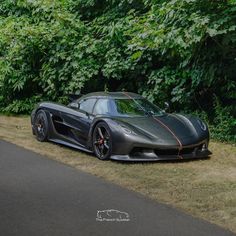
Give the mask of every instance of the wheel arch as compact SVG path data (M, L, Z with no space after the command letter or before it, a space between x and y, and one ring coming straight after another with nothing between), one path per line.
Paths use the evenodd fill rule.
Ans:
M34 135L36 135L37 140L42 142L47 141L48 141L49 131L50 124L49 120L49 116L50 116L46 110L42 109L37 109L35 112L33 119L32 130ZM41 121L42 122L37 124L40 124L40 130L38 130L38 126L36 125L37 120L39 123L40 119ZM41 129L44 129L43 134L41 134ZM39 117L40 114L41 116L41 118L37 118ZM43 118L44 121L42 121L42 116Z
M51 111L48 111L45 107L41 106L37 106L39 107L35 108L31 114L31 121L32 131L35 136L35 132L34 128L36 115L39 113L37 112L44 111L47 117L48 122L49 136L50 136L51 129L52 123L50 112Z
M93 127L92 127L90 136L91 138L91 148L96 156L98 158L102 160L106 160L110 159L111 155L112 155L113 137L111 128L109 124L109 120L104 119L100 119L95 121ZM102 129L101 128L105 129L105 133L103 133ZM96 144L95 145L95 140L98 143ZM98 130L99 128L100 132ZM102 132L103 134L103 135L101 134Z
M111 124L111 122L112 120L108 118L98 118L94 120L90 128L88 136L89 138L88 142L88 146L91 150L92 148L92 141L93 133L95 129L95 128L97 125L98 124L102 122L104 122L108 125L111 130L112 133Z
M48 110L41 106L39 106L33 110L31 114L31 122L33 126L35 119L35 118L38 112L43 110L46 114L48 119L50 116L50 112Z

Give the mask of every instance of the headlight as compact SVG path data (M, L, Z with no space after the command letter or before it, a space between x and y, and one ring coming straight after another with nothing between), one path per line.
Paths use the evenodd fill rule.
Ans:
M207 127L206 122L205 124L202 120L198 120L198 123L200 127L203 131L206 131Z

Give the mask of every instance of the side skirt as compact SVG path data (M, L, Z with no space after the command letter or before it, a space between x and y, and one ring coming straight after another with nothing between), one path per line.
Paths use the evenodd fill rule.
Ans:
M48 140L59 144L60 144L71 147L76 149L90 153L93 153L91 150L87 149L84 147L77 145L72 144L68 142L63 141L58 139L50 139Z

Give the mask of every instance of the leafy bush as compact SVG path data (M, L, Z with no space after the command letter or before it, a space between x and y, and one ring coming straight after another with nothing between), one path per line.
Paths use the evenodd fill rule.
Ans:
M211 133L212 137L221 141L228 140L236 143L236 119L231 115L232 113L232 107L222 107L218 100L217 102L216 100L215 109L215 116L214 118L212 123L211 121Z
M27 98L23 100L15 100L10 104L4 108L3 107L2 112L6 113L25 114L29 114L34 108L36 103L40 101L39 98L40 97L34 96L36 97Z
M78 90L84 93L101 90L105 87L109 90L119 90L124 89L141 93L156 103L161 104L166 100L171 101L174 110L179 111L183 109L194 111L200 107L210 115L214 109L216 116L215 120L209 120L214 126L215 137L222 139L228 139L234 130L232 125L235 121L235 115L232 107L236 97L236 82L235 78L236 70L236 2L232 0L217 1L207 0L150 0L76 0L52 1L48 0L28 1L2 0L0 8L0 110L18 113L28 113L31 109L33 103L40 100L66 101L65 96ZM215 105L215 95L220 100L221 109Z
M233 108L235 113L236 111L234 106L230 106L224 107L222 105L216 97L215 100L214 106L210 113L208 110L208 113L200 110L194 112L194 114L202 119L207 122L210 130L210 135L213 139L221 141L227 141L231 142L236 143L236 121L235 116L231 115L233 114Z

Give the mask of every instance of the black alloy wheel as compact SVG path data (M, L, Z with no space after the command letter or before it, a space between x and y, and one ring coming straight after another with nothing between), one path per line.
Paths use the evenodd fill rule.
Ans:
M96 126L93 133L93 149L95 154L98 158L102 160L106 160L110 158L112 151L112 142L111 133L108 125L104 122L101 122L96 125Z
M34 128L37 140L42 142L47 141L48 131L48 123L47 116L45 112L46 111L40 110L36 115L34 124Z

